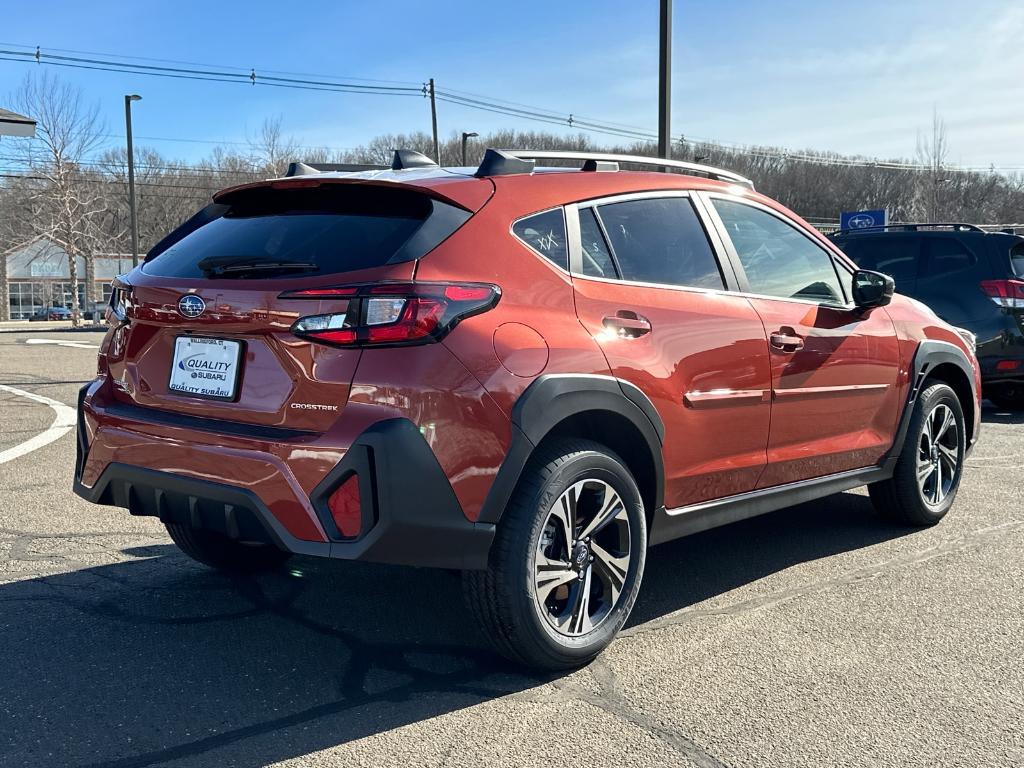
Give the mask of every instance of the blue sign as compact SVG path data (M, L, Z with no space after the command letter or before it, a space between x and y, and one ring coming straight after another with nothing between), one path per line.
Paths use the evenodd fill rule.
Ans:
M842 212L840 218L840 229L861 229L873 227L885 226L888 222L888 214L887 210L868 210L864 211Z

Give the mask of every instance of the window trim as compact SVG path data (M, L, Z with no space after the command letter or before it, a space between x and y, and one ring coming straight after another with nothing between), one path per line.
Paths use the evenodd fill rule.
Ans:
M509 224L508 232L512 238L541 259L546 264L565 274L570 274L570 272L540 252L516 234L514 228L519 222L536 216L555 211L561 211L563 219L563 226L565 235L567 267L571 267L572 261L571 240L568 205L555 205L547 208L529 213L518 217Z
M720 192L700 192L696 194L707 199L705 207L709 218L713 223L720 236L740 286L735 292L743 297L804 304L838 310L852 310L856 308L848 289L840 273L840 268L852 278L855 271L846 261L832 250L831 243L827 246L808 233L802 225L785 215L764 204L747 198ZM719 199L745 205L773 216L792 228L818 248L828 257L843 295L843 303L762 294L752 291L744 268L726 227L713 203L714 199Z
M727 253L723 250L718 233L707 216L702 203L694 190L650 190L641 192L623 193L579 201L565 206L568 233L570 273L573 279L590 280L601 282L649 288L660 288L712 294L734 293L739 284ZM602 205L638 200L664 198L689 198L696 217L704 233L723 282L723 288L710 288L624 279L618 261L599 212L595 210L594 213L619 276L615 278L605 278L586 275L582 270L582 251L579 209L591 208L595 209Z

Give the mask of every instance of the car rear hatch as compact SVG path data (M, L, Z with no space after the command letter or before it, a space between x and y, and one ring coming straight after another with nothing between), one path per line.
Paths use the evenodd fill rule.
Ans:
M340 285L413 280L417 262L469 218L488 197L475 191L459 200L426 187L317 178L260 183L227 191L152 250L143 264L115 286L111 309L121 324L114 330L105 357L118 402L185 415L251 425L315 431L327 430L344 409L361 351L311 343L292 334L291 326L302 315L344 316L351 300L342 294L314 300L282 298L282 294Z

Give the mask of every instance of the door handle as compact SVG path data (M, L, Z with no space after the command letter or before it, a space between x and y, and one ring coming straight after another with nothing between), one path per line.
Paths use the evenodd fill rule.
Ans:
M637 338L648 333L653 329L650 321L634 312L627 310L620 310L613 316L605 316L602 321L604 328L615 330L618 336L625 338Z
M770 340L771 346L782 351L789 352L796 352L804 347L803 339L799 336L791 333L783 332L790 329L785 329L771 333Z

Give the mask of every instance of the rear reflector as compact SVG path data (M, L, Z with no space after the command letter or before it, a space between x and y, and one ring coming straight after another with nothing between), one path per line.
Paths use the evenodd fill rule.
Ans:
M359 536L361 529L361 502L359 490L358 475L353 474L339 487L332 493L328 500L328 505L332 518L344 538L353 538Z
M1015 371L1019 369L1024 363L1024 361L1018 360L1002 360L997 362L995 369L1000 372Z
M997 280L983 281L981 285L982 289L997 305L1006 308L1024 309L1024 281L1012 280Z
M320 288L286 292L280 295L280 299L348 300L344 311L300 317L291 327L292 333L302 338L330 345L355 347L381 345L396 346L427 343L439 341L463 319L487 311L496 305L502 294L497 286L484 284L409 283L378 283L363 285Z

